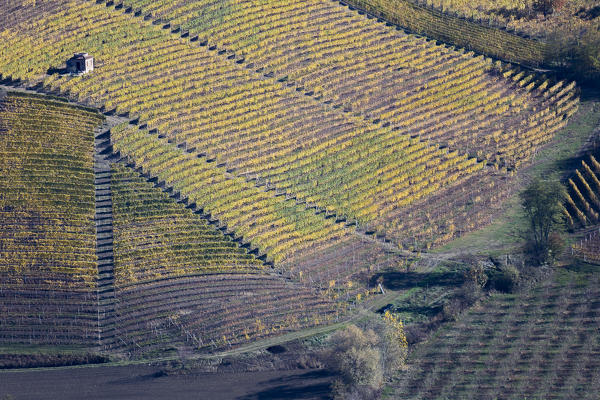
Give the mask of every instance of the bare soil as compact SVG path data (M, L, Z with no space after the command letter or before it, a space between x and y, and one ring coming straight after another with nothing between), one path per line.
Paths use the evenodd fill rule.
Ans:
M302 369L282 371L274 371L230 373L190 373L183 375L163 375L161 367L143 365L139 366L128 366L19 371L0 373L0 399L22 400L33 399L94 400L99 399L162 399L251 400L304 399L308 400L329 399L330 383L333 379L328 371L320 369Z

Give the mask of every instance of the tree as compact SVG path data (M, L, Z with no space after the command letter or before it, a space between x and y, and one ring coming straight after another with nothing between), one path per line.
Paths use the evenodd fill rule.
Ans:
M548 35L547 41L551 50L551 59L548 60L556 69L567 75L571 79L577 79L578 83L585 83L585 85L598 86L600 81L600 33L596 30L588 30L581 35L578 34L579 30L570 26L570 30L558 29Z
M329 367L336 371L340 378L334 383L333 390L336 399L373 399L377 398L385 380L391 378L404 366L407 354L407 342L402 323L392 314L388 310L383 317L368 322L366 328L362 329L354 325L350 325L346 329L338 331L330 337L331 346L326 355Z
M534 11L543 13L545 17L546 16L551 14L565 5L566 0L535 0L532 6Z
M549 243L550 233L562 223L561 212L561 206L566 196L566 191L563 185L559 181L535 179L520 195L523 208L529 224L529 230L531 250L533 256L540 264L548 261L556 255L550 253Z
M346 329L336 332L330 339L332 346L329 361L331 367L338 372L344 384L349 388L356 387L365 386L375 390L379 388L383 382L383 372L381 366L381 355L377 347L378 342L378 338L375 332L370 329L364 331L354 325L350 325Z
M591 30L582 35L580 39L579 39L573 68L578 77L584 77L588 80L592 80L597 84L600 77L600 32Z

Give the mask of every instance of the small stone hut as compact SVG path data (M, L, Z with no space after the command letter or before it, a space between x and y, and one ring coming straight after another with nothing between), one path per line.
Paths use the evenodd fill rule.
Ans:
M73 57L67 60L66 66L67 72L77 74L84 74L93 71L94 67L94 58L87 53L75 53Z

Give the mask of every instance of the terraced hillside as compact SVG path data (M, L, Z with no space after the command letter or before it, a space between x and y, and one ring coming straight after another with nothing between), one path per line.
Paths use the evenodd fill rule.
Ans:
M0 103L0 343L95 344L98 338L96 283L97 270L96 259L93 148L94 131L102 123L103 117L98 113L62 102L52 101L44 97L10 92Z
M514 399L535 399L596 398L600 380L600 363L598 357L600 346L598 330L600 303L600 285L596 274L559 271L555 278L536 288L518 295L494 295L478 307L470 311L457 322L438 331L432 339L422 345L411 355L412 365L408 373L395 383L395 397L406 399L489 399L493 398Z
M335 305L327 299L303 287L292 283L273 273L270 268L238 246L200 216L169 197L130 169L115 164L112 179L114 214L114 242L116 311L112 330L103 340L104 347L120 349L124 347L137 355L164 354L165 349L189 352L228 347L267 336L322 323L334 318L336 314Z
M97 112L43 96L10 92L0 102L1 165L0 296L3 305L0 320L0 343L79 345L116 350L134 356L149 356L175 350L186 353L229 347L260 338L323 323L337 317L338 308L329 298L281 276L184 204L175 201L129 168L117 163L106 185L111 194L110 209L112 224L110 250L115 264L102 273L110 275L111 289L100 286L95 223L97 207L105 207L104 194L97 204L94 175L94 133L105 118Z
M529 157L539 143L547 140L561 120L547 114L550 105L560 106L571 100L570 87L544 91L547 86L530 74L519 72L464 51L435 45L427 40L395 30L330 1L310 0L300 2L252 0L225 3L208 0L193 2L173 0L152 3L142 0L125 0L123 4L133 11L192 36L200 43L265 74L272 75L292 87L367 119L395 128L397 134L407 134L434 141L501 165L517 166ZM568 112L575 104L569 104L557 114Z
M346 281L363 267L362 262L356 263L351 261L350 247L368 251L359 259L377 262L381 251L372 241L364 242L342 223L332 218L326 218L301 204L287 200L282 196L275 196L260 189L240 178L228 173L224 167L219 167L180 149L157 136L125 124L114 128L111 133L114 149L130 161L138 161L136 165L185 198L191 204L201 205L202 213L207 214L221 223L221 228L242 238L252 238L252 243L258 247L257 251L276 263L285 262L288 270L311 281L326 282L337 278ZM300 260L306 258L308 254L320 253L319 260L323 261L323 255L331 251L341 257L336 260L335 271L322 270L323 265L317 260L316 265L305 267Z
M548 142L577 106L572 84L552 83L463 52L436 45L369 20L338 5L329 2L277 3L277 18L265 18L269 11L262 2L247 2L217 12L230 12L219 26L203 25L194 17L206 10L208 24L213 16L207 3L160 2L134 5L192 30L173 34L146 20L128 4L114 8L83 1L66 1L59 7L56 2L42 2L34 9L24 7L4 13L1 74L69 93L73 98L130 115L150 131L158 133L190 153L214 162L236 177L316 209L326 216L357 224L360 232L374 232L403 247L422 247L447 240L488 222L490 211L506 197L511 178L477 160L475 156L509 170L527 161L540 145ZM83 49L95 55L98 65L93 74L78 78L44 73L59 68L70 53ZM425 223L406 225L405 215ZM260 248L261 242L252 235L244 238ZM328 242L327 249L339 248L338 239ZM207 44L201 34L217 40ZM352 44L352 37L369 46Z

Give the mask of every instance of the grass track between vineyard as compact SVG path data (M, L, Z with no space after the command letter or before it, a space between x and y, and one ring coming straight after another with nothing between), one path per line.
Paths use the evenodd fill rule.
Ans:
M576 155L580 149L600 124L600 101L594 97L583 100L580 108L567 125L558 132L552 144L539 152L533 160L532 165L524 170L517 186L521 186L535 177L551 177L562 179L571 174L574 161L579 159ZM432 251L432 253L453 253L458 252L493 253L504 254L511 251L523 238L524 233L527 227L523 222L518 192L515 192L504 206L502 214L497 215L493 223L475 232L470 233Z

